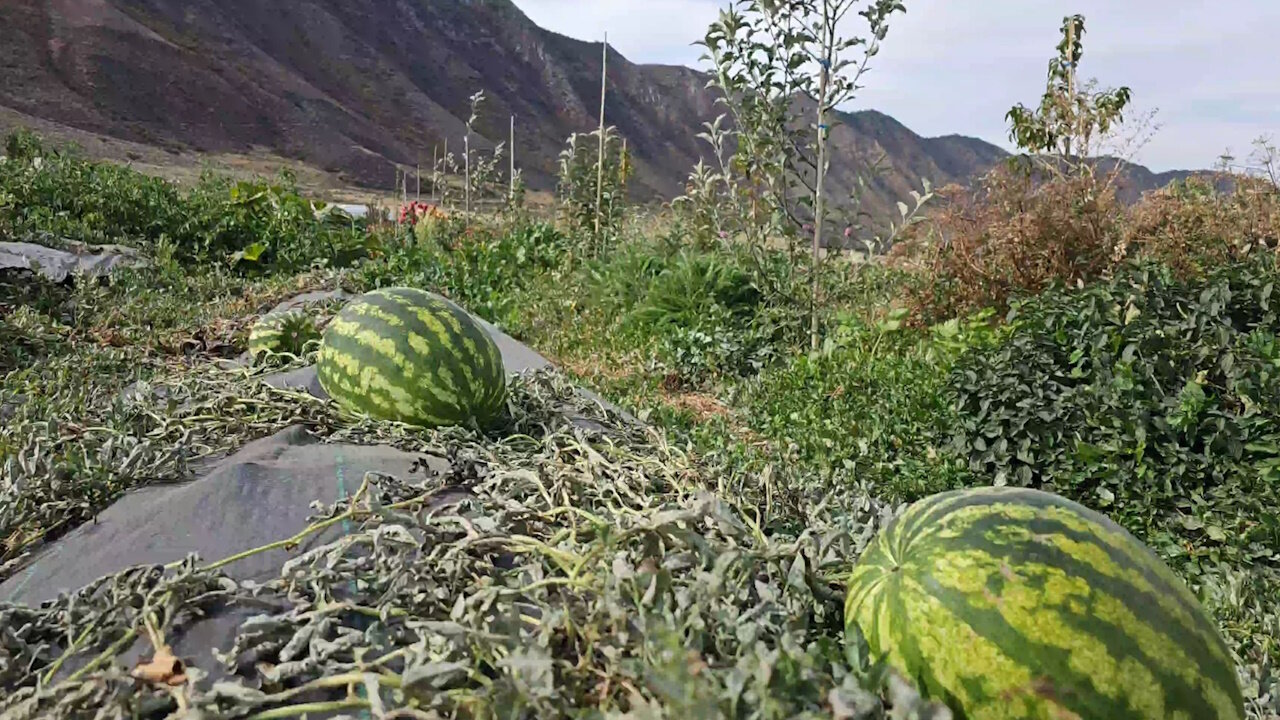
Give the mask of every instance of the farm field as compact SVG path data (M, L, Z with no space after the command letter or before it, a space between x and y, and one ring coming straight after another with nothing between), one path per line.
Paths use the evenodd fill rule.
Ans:
M921 184L884 228L824 205L820 180L804 203L771 186L822 165L823 143L796 145L799 160L749 152L780 131L763 107L725 102L743 120L734 156L718 123L705 128L721 165L698 164L675 202L632 204L633 155L616 127L575 135L565 144L555 197L531 197L492 150L443 165L439 196L307 189L294 173L143 172L20 129L7 136L0 156L0 700L2 718L920 718L1280 718L1280 152L1263 140L1246 166L1190 176L1124 203L1116 185L1124 170L1063 151L1106 133L1128 92L1079 97L1082 116L1056 117L1053 65L1044 105L1009 114L1022 153L963 186Z
M320 219L287 186L211 184L186 194L145 176L49 153L38 171L13 152L4 166L6 192L42 193L41 204L9 203L4 222L95 242L134 242L150 265L117 270L109 280L57 284L14 274L3 284L3 578L19 576L40 551L135 487L180 481L195 458L227 452L298 423L325 440L389 445L409 452L468 456L471 532L419 522L447 551L386 552L387 568L344 560L368 585L359 595L362 609L402 632L424 632L395 622L402 612L493 633L428 650L433 663L498 662L521 631L466 603L528 603L562 612L542 627L538 662L483 681L454 669L446 705L637 702L636 691L669 708L717 707L731 683L745 683L743 702L778 703L783 715L826 706L833 692L866 699L840 643L842 580L860 551L900 505L949 489L997 484L1047 489L1105 513L1151 547L1203 601L1238 659L1255 717L1270 717L1277 641L1280 348L1273 294L1278 270L1270 249L1217 261L1202 271L1181 273L1150 258L1129 262L1081 288L1048 289L997 314L985 309L934 324L921 320L921 278L904 263L828 263L823 273L825 341L812 353L786 251L754 255L734 243L689 248L676 227L632 217L603 252L546 222L516 212L488 217L431 216L415 226ZM315 346L263 368L220 369L219 362L246 349L251 325L278 302L311 290L357 293L388 286L420 287L443 294L545 355L558 367L512 385L509 425L496 433L408 432L261 384L262 374L310 364ZM36 712L67 702L144 702L108 656L142 634L237 598L202 557L171 577L124 573L102 589L37 608L6 607L5 674L10 712ZM374 507L421 507L422 497L463 479L377 486L379 506L350 499L318 512L317 519L348 517L356 537L376 537L394 522ZM552 409L571 382L596 390L648 425L640 432L598 406L583 405L608 431L583 435ZM274 620L300 631L328 602L329 573L317 565L305 599L276 586L250 592L296 604ZM1154 201L1196 211L1239 198L1169 193ZM516 566L499 568L488 552L464 549L473 531L515 555ZM120 393L138 380L167 392L127 403ZM645 623L645 632L620 635L610 627L617 612ZM89 663L60 684L47 684L70 659ZM780 676L749 669L784 660L791 669ZM42 217L26 209L70 205L74 212ZM494 591L540 579L517 599ZM260 251L247 240L265 235L282 239ZM109 608L111 597L137 597L129 607ZM588 668L571 659L589 654L603 664ZM123 216L96 216L92 202ZM213 694L189 702L233 702Z

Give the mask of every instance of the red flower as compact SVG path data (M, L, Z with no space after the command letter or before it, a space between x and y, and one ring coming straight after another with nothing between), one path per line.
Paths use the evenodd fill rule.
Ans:
M428 216L437 217L443 217L443 213L435 206L430 204L416 201L405 204L401 207L399 215L401 222L411 222L415 224L423 218Z

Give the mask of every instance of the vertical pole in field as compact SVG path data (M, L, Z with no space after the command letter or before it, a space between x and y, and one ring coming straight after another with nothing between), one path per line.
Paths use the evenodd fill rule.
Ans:
M396 199L395 205L399 204L400 173L401 171L397 164L395 167L395 179L393 185L393 195ZM400 207L395 207L394 209L396 220L397 237L398 237L401 223Z
M470 143L470 126L468 126L464 139L464 212L469 217L471 213L471 174L470 153L469 149Z
M605 148L605 103L607 87L607 64L608 44L607 31L604 36L602 59L600 116L599 131L599 153L597 161L597 190L595 228L596 242L603 246L601 231L602 220L601 216L603 195L603 172Z
M432 172L430 190L430 196L431 204L437 205L436 194L438 190L439 175L438 158L438 145L433 146Z
M512 113L510 121L509 150L509 203L514 205L515 193L516 189L515 182L515 117Z

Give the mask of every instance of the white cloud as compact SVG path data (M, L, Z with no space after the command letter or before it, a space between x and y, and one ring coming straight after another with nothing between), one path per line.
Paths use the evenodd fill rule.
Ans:
M1035 104L1043 90L1046 69L1063 15L1079 12L1086 16L1085 55L1081 72L1107 86L1130 85L1138 113L1157 108L1162 129L1136 158L1155 170L1209 166L1228 146L1240 155L1259 134L1280 134L1280 84L1275 78L1280 62L1280 1L1274 0L1071 0L905 0L907 14L895 17L881 55L877 58L857 106L885 111L922 135L962 133L1007 146L1004 115L1014 103ZM692 47L728 0L515 0L540 25L569 36L598 41L607 30L611 44L633 61L699 65L700 48Z

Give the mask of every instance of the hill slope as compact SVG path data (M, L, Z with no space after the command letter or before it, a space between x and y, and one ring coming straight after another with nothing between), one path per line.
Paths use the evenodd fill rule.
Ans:
M557 155L569 133L594 128L599 105L600 45L574 40L537 27L509 0L6 0L0 7L0 109L100 135L173 150L209 153L267 153L327 170L354 184L388 188L395 174L391 163L428 165L434 148L460 148L469 95L482 88L489 99L481 111L476 146L487 149L506 138L510 114L517 117L517 160L533 188L552 188ZM606 114L628 139L637 161L636 196L642 199L673 197L704 148L695 135L717 111L704 76L689 68L633 64L611 50ZM834 136L836 186L849 186L838 155L852 152L887 153L887 170L867 200L873 214L888 208L927 176L938 185L968 179L1005 156L1004 150L980 140L956 136L924 139L882 113L862 112L849 115ZM1143 170L1134 177L1143 190L1161 179Z

